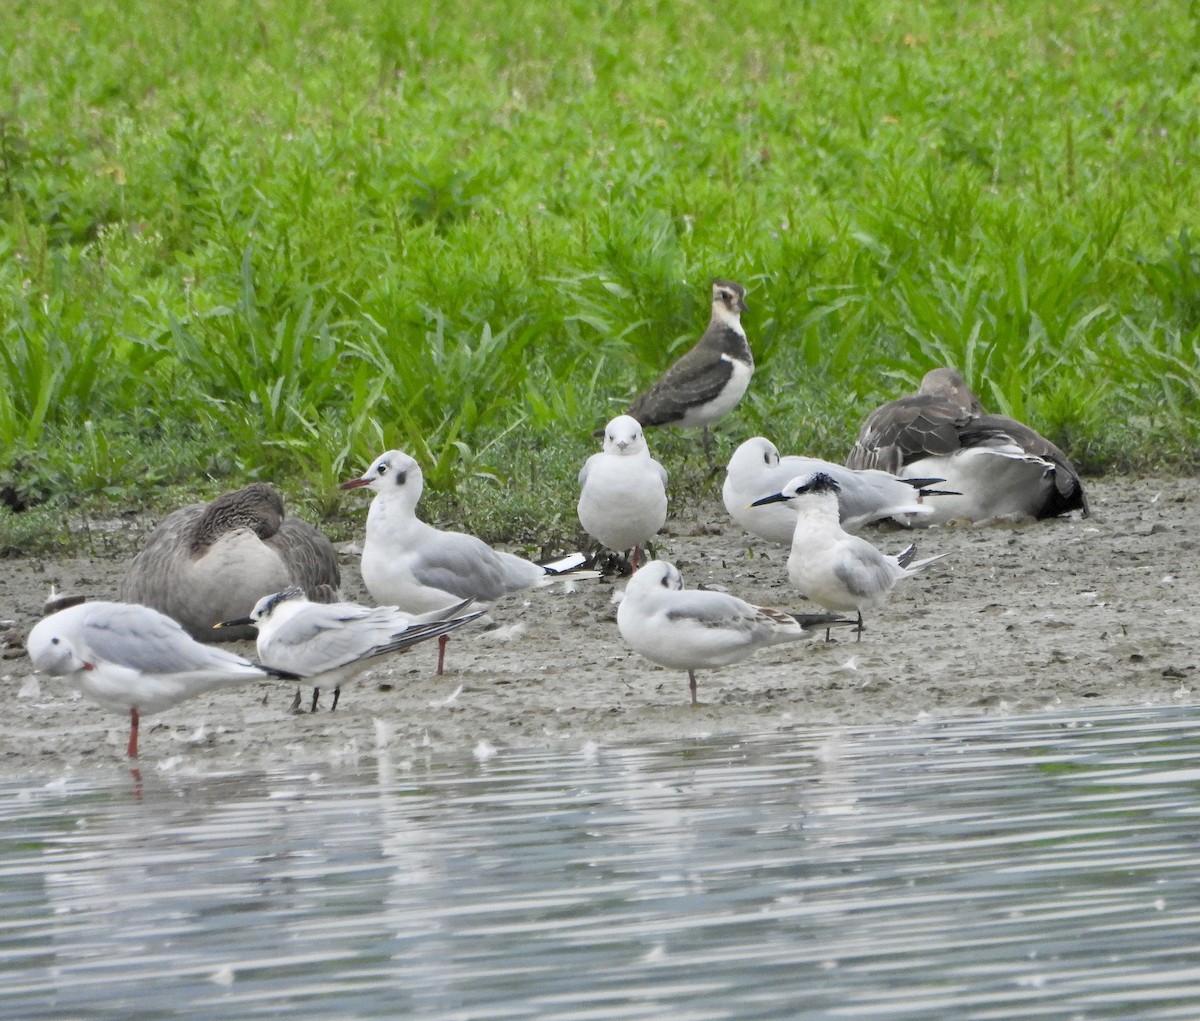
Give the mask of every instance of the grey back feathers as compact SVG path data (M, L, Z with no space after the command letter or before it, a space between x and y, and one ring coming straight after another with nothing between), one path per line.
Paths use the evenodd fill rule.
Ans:
M153 607L180 622L193 637L206 642L253 639L253 629L243 627L213 630L213 623L246 616L259 598L295 585L314 601L328 602L338 598L340 572L334 547L317 529L303 520L286 516L281 496L271 484L259 482L220 496L207 504L190 505L170 513L151 533L141 551L133 560L120 587L119 599Z

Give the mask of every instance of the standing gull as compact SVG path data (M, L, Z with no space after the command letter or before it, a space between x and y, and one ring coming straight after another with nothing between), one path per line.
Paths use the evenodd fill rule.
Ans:
M361 570L364 583L375 602L398 607L402 612L416 614L438 610L465 599L472 599L483 610L507 594L549 584L565 575L595 577L576 571L586 560L581 554L553 564L541 565L505 552L494 550L479 538L463 533L437 529L417 518L416 509L423 490L423 474L416 460L394 449L379 456L365 475L342 483L343 490L367 487L375 493L368 512ZM443 672L447 635L439 637L438 675Z
M293 586L260 599L247 617L219 623L217 627L253 625L258 628L257 651L261 663L300 676L313 685L312 712L317 710L320 687L334 686L331 711L336 710L342 686L372 667L376 658L402 650L427 639L440 637L480 617L483 611L455 616L468 605L465 601L423 618L413 617L387 605L373 608L342 602L330 604L310 602L301 588Z
M904 477L935 476L945 480L943 488L957 492L936 501L930 524L961 519L979 521L1001 518L1046 518L1078 510L1086 516L1089 511L1083 484L1075 467L1062 450L1028 426L1007 416L987 414L960 374L951 368L939 368L926 373L918 393L882 405L867 417L845 462L852 468L879 468Z
M735 282L717 279L712 282L712 310L710 322L700 340L630 405L627 414L646 427L656 426L703 427L706 452L709 445L708 428L734 409L747 390L754 370L753 356L739 315L747 310L744 288Z
M131 725L127 756L138 757L139 717L156 713L212 689L276 677L297 679L288 671L257 665L228 651L197 643L174 619L143 605L103 601L79 604L45 617L31 630L26 648L35 668L46 675L62 677L85 696L110 710L129 713Z
M260 597L297 584L312 598L326 602L336 599L341 577L333 544L303 519L285 516L282 498L271 484L258 482L215 498L211 503L186 506L169 514L151 533L144 548L133 560L119 588L119 599L150 606L179 621L193 637L204 642L254 639L253 629L244 627L214 632L214 623L246 615Z
M665 524L667 505L667 471L650 455L640 423L630 415L615 417L606 427L602 452L590 455L579 474L581 492L577 508L580 522L585 531L608 549L622 554L632 548L631 569L637 571L642 545L652 538Z
M855 622L829 614L796 615L781 610L754 605L734 596L713 591L685 590L681 572L672 564L658 559L645 564L629 581L617 612L618 627L624 640L639 654L659 665L687 671L692 704L697 705L696 669L729 665L744 660L760 648L810 637L811 632L839 624L851 625Z
M854 470L815 458L796 456L781 457L775 445L764 437L753 437L740 445L730 459L722 491L724 504L731 517L750 534L784 545L790 545L795 531L796 510L786 501L753 507L752 502L762 496L777 492L791 479L821 471L839 483L838 503L842 527L852 533L875 521L893 518L906 525L921 524L934 510L923 498L932 495L946 495L939 489L929 489L941 479L901 479L887 472L875 470Z
M862 610L882 604L897 581L913 576L947 554L913 562L915 545L896 556L884 554L866 540L845 532L839 522L838 483L825 472L795 478L779 492L754 501L756 507L778 502L792 502L798 510L788 565L790 583L809 599L831 610L858 612L858 641L863 629Z

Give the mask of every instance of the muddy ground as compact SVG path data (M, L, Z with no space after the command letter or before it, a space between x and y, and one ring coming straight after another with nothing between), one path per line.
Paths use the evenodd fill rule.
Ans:
M887 606L870 614L861 644L846 635L767 650L741 665L699 674L700 707L689 706L686 675L656 667L625 649L616 627L613 594L623 583L580 582L571 593L552 587L508 599L495 609L496 631L468 630L451 642L446 675L434 676L436 648L426 644L392 659L344 692L335 712L292 713L294 685L259 684L203 696L142 722L141 768L214 770L346 762L372 756L382 740L393 754L486 755L509 746L569 748L725 733L759 733L812 724L851 725L902 724L923 718L1028 713L1050 708L1200 703L1196 690L1200 502L1195 479L1092 480L1092 518L1012 526L946 527L911 533L885 528L866 533L877 545L896 552L915 536L921 555L952 553L921 577L901 583ZM22 651L10 646L0 667L7 710L0 725L0 774L13 775L116 768L122 764L128 721L76 696L63 682L34 676ZM786 585L786 550L748 539L715 502L702 513L670 521L658 553L679 565L689 586L718 586L757 603L810 610ZM124 560L16 560L0 563L0 630L18 643L35 621L49 587L111 599L124 569ZM345 594L365 600L354 557L345 556Z

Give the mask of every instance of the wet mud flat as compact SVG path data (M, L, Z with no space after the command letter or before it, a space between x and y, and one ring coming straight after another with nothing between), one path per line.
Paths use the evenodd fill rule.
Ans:
M331 691L316 714L291 712L296 686L280 681L215 692L143 721L141 766L206 770L359 760L385 744L393 754L489 755L502 747L569 747L781 731L814 724L833 727L901 724L928 718L985 716L1110 705L1194 704L1198 649L1195 616L1200 594L1200 506L1195 479L1090 480L1093 517L1007 526L867 530L870 540L893 553L915 539L921 555L951 553L925 573L898 586L887 606L868 614L862 642L846 634L767 650L741 665L699 673L700 707L689 706L686 674L656 667L626 649L616 629L614 594L624 583L585 581L511 597L494 608L495 630L469 629L451 639L445 676L435 677L436 646L427 643L392 659L344 691L337 712L327 712ZM0 774L122 767L128 720L76 696L63 682L34 676L18 645L35 621L50 584L97 598L112 598L127 561L98 559L7 560L0 575L0 617L8 642L0 669L7 710L0 722ZM715 502L669 521L657 552L679 566L688 585L719 587L757 603L799 610L813 609L786 584L787 550L746 537ZM344 561L345 594L365 601L354 557Z

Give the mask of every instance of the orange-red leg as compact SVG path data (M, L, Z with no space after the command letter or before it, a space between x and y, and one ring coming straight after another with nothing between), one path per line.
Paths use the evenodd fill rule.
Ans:
M443 675L445 654L449 639L449 635L444 634L438 637L438 652L437 675L439 676Z
M136 707L131 707L130 714L131 727L129 740L127 748L127 756L133 758L138 758L138 743L139 715Z

